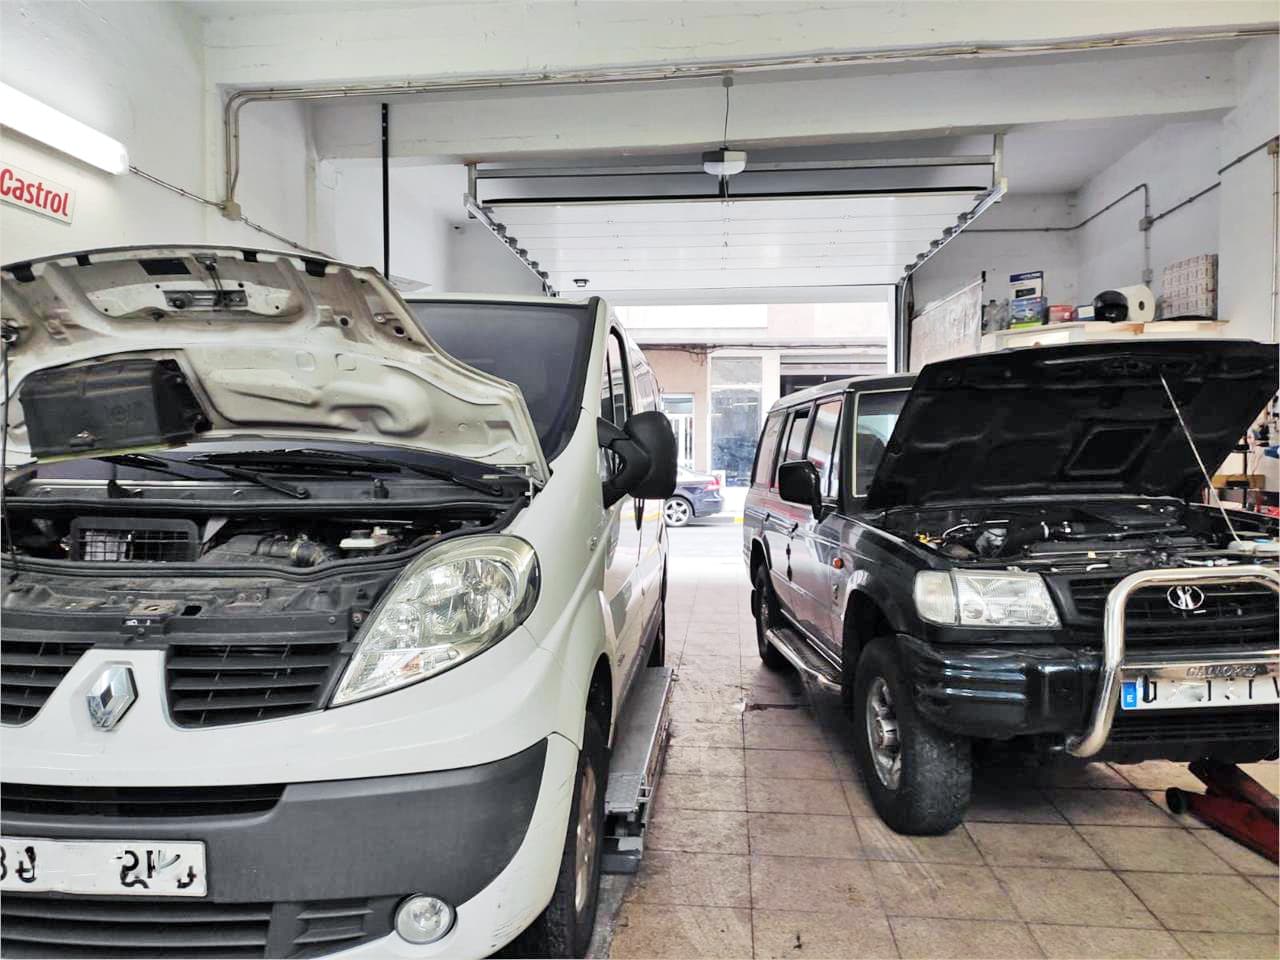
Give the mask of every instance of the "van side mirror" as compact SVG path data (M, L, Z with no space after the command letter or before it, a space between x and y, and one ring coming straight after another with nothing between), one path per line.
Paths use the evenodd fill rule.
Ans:
M632 415L621 429L600 417L597 424L599 445L617 456L621 463L620 469L603 483L604 504L607 508L627 494L640 499L665 499L671 496L676 487L677 457L676 441L669 421L663 412L646 411Z
M778 470L778 488L780 497L785 501L809 506L817 518L821 519L823 512L823 503L819 473L813 463L807 460L796 460L782 463Z

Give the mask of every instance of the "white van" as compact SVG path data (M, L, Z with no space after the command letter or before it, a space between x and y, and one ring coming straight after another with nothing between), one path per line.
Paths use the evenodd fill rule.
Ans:
M650 368L600 300L437 298L405 304L375 271L294 255L210 246L95 250L3 267L4 384L9 402L4 503L0 879L3 956L105 955L485 957L516 939L520 955L582 956L596 913L610 747L635 678L663 661L666 542L660 507L675 485L675 447Z

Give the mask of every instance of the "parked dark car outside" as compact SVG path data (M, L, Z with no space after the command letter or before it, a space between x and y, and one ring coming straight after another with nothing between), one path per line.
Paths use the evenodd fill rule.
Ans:
M721 484L718 477L712 474L697 473L681 469L678 473L675 494L664 503L664 517L668 526L677 527L687 525L692 519L708 517L720 512L723 507Z

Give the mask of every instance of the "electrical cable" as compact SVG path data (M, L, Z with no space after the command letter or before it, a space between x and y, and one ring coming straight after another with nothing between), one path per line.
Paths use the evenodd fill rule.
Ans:
M725 109L724 126L722 140L722 145L727 149L728 143L728 131L730 111L730 90L733 85L733 79L731 75L726 74L722 80L725 93Z
M1219 510L1233 539L1239 543L1241 539L1236 531L1220 498L1183 417L1179 407L1163 374L1159 373L1159 377L1167 396L1202 474L1205 480L1209 492L1210 498Z
M225 210L225 206L220 202L201 196L147 172L131 164L129 168L131 173L149 182L203 205ZM330 254L308 247L269 229L242 215L231 219L235 222L240 222L252 229L287 245L297 250L330 260L337 259Z

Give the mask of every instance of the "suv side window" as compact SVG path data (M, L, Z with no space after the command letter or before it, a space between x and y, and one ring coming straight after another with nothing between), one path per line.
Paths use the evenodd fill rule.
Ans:
M768 417L757 450L757 456L753 478L755 484L771 487L775 485L775 471L778 442L786 412L778 411Z
M859 497L866 496L908 394L908 390L885 390L858 394L855 401L855 431L853 439L854 483L853 496Z
M811 407L796 407L789 423L784 450L779 462L785 462L803 459L805 442Z
M825 496L833 496L832 488L833 466L837 448L838 427L842 404L841 399L838 398L819 403L816 407L806 455L808 460L817 468L820 479L821 488Z
M621 428L625 423L631 407L625 373L626 369L626 361L624 349L617 331L611 329L607 336L607 346L601 378L601 417Z

